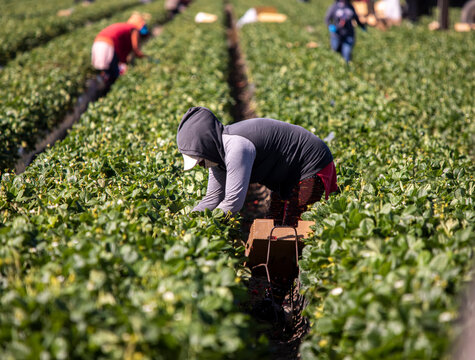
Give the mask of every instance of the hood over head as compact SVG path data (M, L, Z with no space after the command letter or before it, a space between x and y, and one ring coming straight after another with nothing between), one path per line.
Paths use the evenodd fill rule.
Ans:
M225 167L225 154L222 139L222 135L224 128L222 124L210 110L204 107L192 107L184 115L179 125L177 135L177 143L179 151L183 154L209 160L216 163L222 167Z

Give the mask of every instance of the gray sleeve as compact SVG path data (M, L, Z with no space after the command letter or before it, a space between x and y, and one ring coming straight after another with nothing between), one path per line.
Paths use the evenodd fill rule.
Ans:
M253 143L249 140L243 137L236 135L229 135L223 134L223 141L225 152L226 173L225 188L225 196L218 206L221 209L225 212L237 213L243 207L249 184L253 165L256 155L256 149Z
M206 209L212 210L216 208L224 198L225 192L226 176L226 172L216 167L209 168L208 182L206 195L200 202L192 211L203 211Z

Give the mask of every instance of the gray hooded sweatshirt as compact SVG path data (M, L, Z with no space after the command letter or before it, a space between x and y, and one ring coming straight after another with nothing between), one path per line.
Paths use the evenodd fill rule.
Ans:
M318 137L301 127L273 119L261 118L249 119L230 125L224 126L209 109L202 107L194 107L189 109L182 119L178 128L177 139L178 148L181 153L199 157L219 164L209 169L209 176L206 196L193 210L198 211L219 208L226 212L236 213L243 207L249 183L259 183L280 194L282 198L289 198L293 188L303 179L313 176L334 160L326 144Z

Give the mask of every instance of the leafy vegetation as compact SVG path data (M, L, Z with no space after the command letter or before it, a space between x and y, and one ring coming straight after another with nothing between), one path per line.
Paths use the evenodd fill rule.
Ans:
M307 219L316 221L315 237L306 246L301 263L302 277L310 302L306 312L312 323L311 331L301 349L303 358L396 358L439 359L450 351L450 344L457 332L459 298L471 276L473 262L474 222L473 200L475 187L473 157L473 82L474 38L466 34L429 32L425 27L406 24L383 33L371 28L367 34L358 33L354 62L347 68L338 55L329 50L327 30L323 22L325 7L274 1L279 11L290 16L285 24L249 24L242 28L241 39L255 93L255 105L258 116L268 116L300 124L323 138L332 131L336 136L330 145L337 164L341 192L326 203L317 204L305 214ZM251 5L251 1L234 1L238 17Z
M226 45L220 3L198 0L184 13L166 25L161 36L147 43L145 52L161 60L160 65L144 60L118 80L108 95L90 107L65 140L39 156L26 172L18 176L4 174L0 189L0 211L2 222L0 229L0 350L4 359L37 357L48 358L202 359L243 358L260 353L260 345L250 318L241 312L238 304L247 291L240 278L243 248L234 248L231 239L236 238L237 224L232 220L228 223L219 213L191 214L190 209L206 190L204 170L196 170L185 176L182 171L183 164L175 144L176 128L181 117L190 105L205 105L220 114L230 101L225 76ZM220 22L196 25L192 20L198 10L220 14Z
M158 1L147 5L140 5L134 8L121 12L111 18L61 36L50 42L45 46L24 54L8 64L0 73L0 81L5 85L0 90L0 107L2 115L0 119L0 169L13 168L19 149L23 148L27 151L33 149L37 141L48 131L52 129L62 120L62 116L68 111L84 87L87 77L93 75L93 70L90 64L90 52L93 41L98 32L104 27L114 22L126 21L132 10L140 9L153 15L152 22L159 23L164 22L166 15L162 1Z
M125 9L139 4L138 0L98 0L88 6L79 5L71 7L72 1L69 1L68 8L72 14L68 16L61 16L57 15L57 11L61 9L60 6L66 5L64 1L55 0L46 5L46 9L33 5L29 11L31 1L24 0L15 3L6 5L7 12L2 16L2 26L0 29L0 65L4 65L19 53L29 50L50 40L62 34L83 26L88 22L96 21L114 14ZM31 9L35 9L41 14L38 16L32 16ZM23 20L17 16L18 12L26 15Z
M3 21L13 18L20 21L37 17L47 16L55 14L60 10L70 7L72 2L69 0L53 0L46 2L40 2L28 0L2 0L2 13L0 14L0 18Z
M197 169L183 175L182 161L175 144L176 126L189 106L206 106L228 123L231 100L226 82L227 56L222 2L210 0L196 0L186 12L165 26L162 35L146 44L145 52L160 60L160 64L143 59L118 80L109 94L89 108L65 139L44 153L22 175L3 174L0 186L0 348L3 358L61 358L190 359L254 358L266 355L266 340L258 337L256 324L242 310L247 290L243 283L243 249L232 242L239 237L239 221L225 219L219 211L196 214L189 212L206 191L205 170ZM254 93L254 107L259 116L272 117L301 125L323 138L332 131L336 136L329 144L336 160L341 193L311 207L304 218L316 221L315 235L309 239L301 260L301 280L310 303L306 310L312 326L300 350L304 359L382 358L437 359L449 356L450 344L459 331L459 299L472 276L474 230L473 85L474 42L470 34L428 32L425 25L404 24L383 33L372 29L366 34L358 33L353 63L348 67L338 55L330 51L323 15L330 0L306 3L273 0L273 4L290 18L284 24L248 24L239 32ZM28 142L46 122L69 105L63 98L75 96L87 70L91 41L102 23L64 36L10 63L0 76L13 86L0 95L2 111L11 121L2 123L1 143ZM54 53L64 54L64 71L53 72L49 81L31 74L34 60L46 67L46 59ZM194 16L199 10L219 15L218 23L194 24ZM68 40L80 42L78 64L66 51ZM250 0L234 1L237 16L256 4ZM151 3L148 11L161 16L164 4ZM31 79L31 83L20 82L21 71ZM38 100L29 102L33 94L38 94ZM27 126L27 119L37 119Z

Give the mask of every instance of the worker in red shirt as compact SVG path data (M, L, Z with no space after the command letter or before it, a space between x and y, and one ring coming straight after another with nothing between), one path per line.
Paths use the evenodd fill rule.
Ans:
M106 82L107 87L112 85L121 73L120 66L127 64L129 54L133 53L136 57L141 58L146 55L140 49L139 44L141 38L149 34L145 19L141 14L135 13L124 23L115 23L103 29L96 37L93 43L91 61L94 68L101 71L101 75Z

